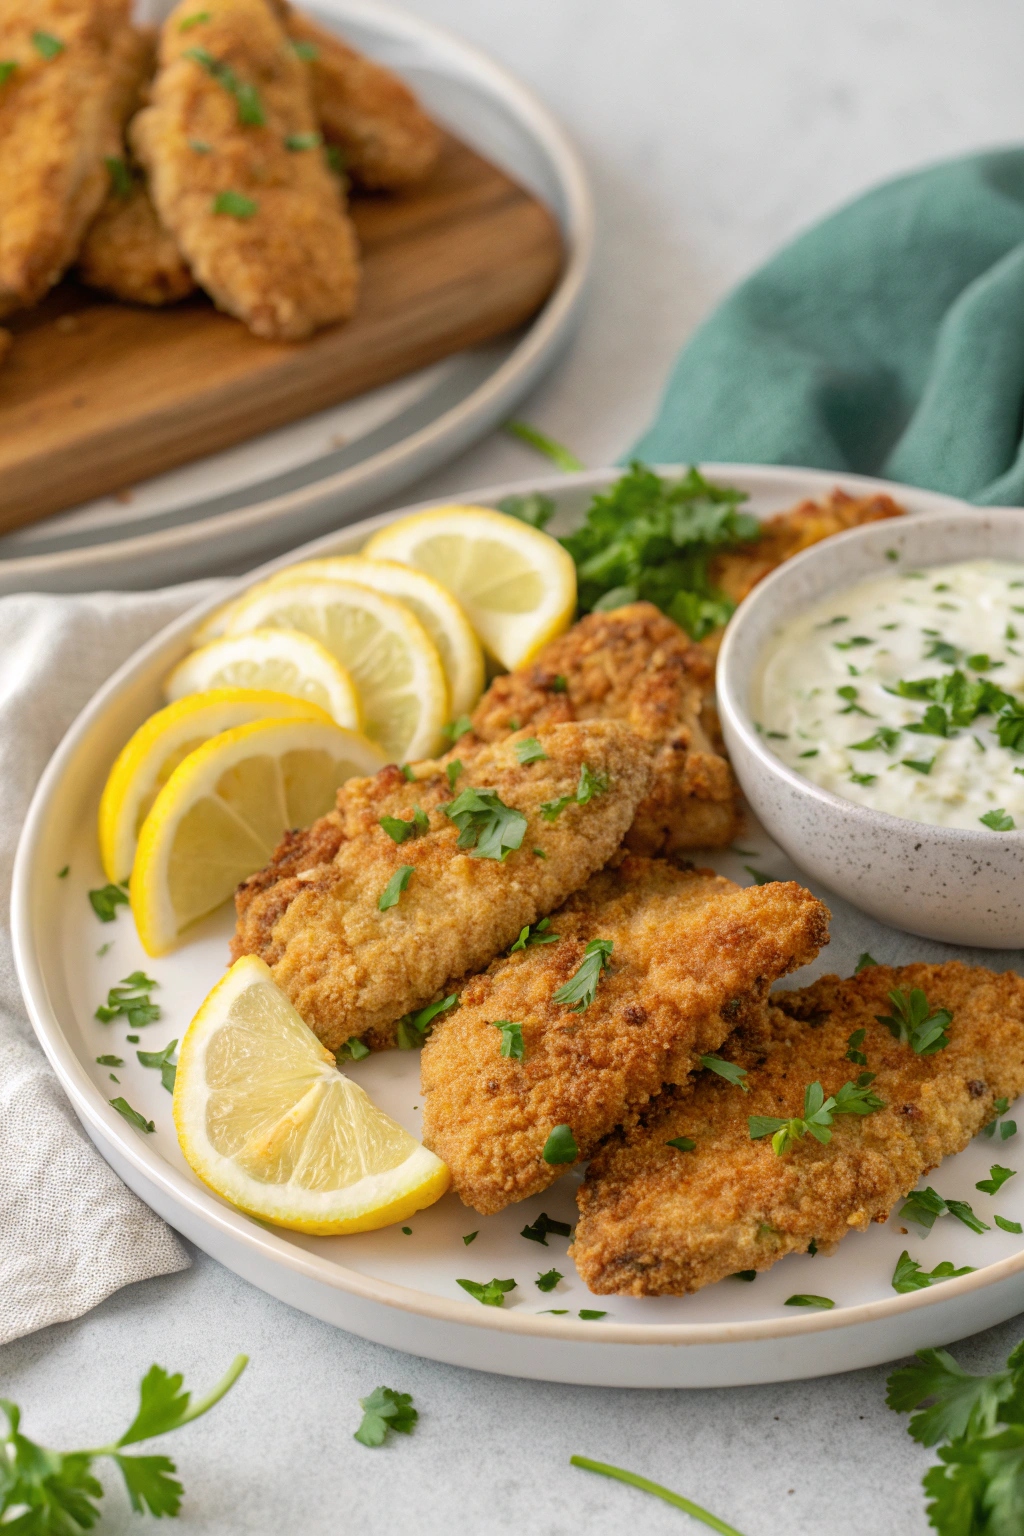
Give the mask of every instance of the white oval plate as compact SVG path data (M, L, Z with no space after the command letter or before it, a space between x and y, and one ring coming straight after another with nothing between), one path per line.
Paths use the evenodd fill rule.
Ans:
M103 587L137 589L248 567L257 560L349 520L454 457L506 417L560 356L578 321L593 250L593 206L587 178L574 147L556 120L524 86L473 47L425 21L373 0L320 0L311 7L355 45L407 77L434 116L466 143L508 172L549 205L562 231L566 259L558 285L536 318L519 333L458 354L370 393L133 487L130 502L111 495L0 537L0 594L24 590L77 591ZM165 14L170 0L147 0L138 8L150 18Z
M99 794L113 757L133 729L161 702L161 680L187 649L189 635L211 602L170 625L115 674L73 725L39 784L18 849L11 918L19 976L38 1037L91 1138L125 1181L176 1228L230 1268L290 1304L370 1339L451 1363L529 1377L596 1385L663 1387L724 1385L798 1378L869 1365L980 1330L1024 1309L1024 1241L994 1228L980 1237L945 1217L927 1238L900 1233L898 1220L848 1238L833 1257L789 1257L750 1285L728 1280L685 1299L592 1298L565 1257L566 1239L550 1238L546 1249L519 1234L541 1211L572 1223L576 1174L496 1217L479 1217L451 1195L400 1227L353 1237L318 1239L266 1228L230 1207L197 1182L183 1161L173 1132L170 1101L155 1072L137 1065L123 1025L100 1025L92 1014L110 986L139 966L158 979L163 1018L142 1032L141 1048L153 1050L181 1034L225 963L232 915L215 914L183 949L154 962L145 957L125 909L107 926L98 922L87 901L87 889L103 884L94 831ZM827 970L850 974L862 949L887 962L949 958L957 952L876 924L835 900L832 947L794 981L798 986ZM1018 1143L980 1139L931 1178L944 1195L970 1200L986 1221L994 1212L1024 1223L1024 1178L1013 1179L996 1200L973 1188L993 1161L1016 1162ZM709 466L710 475L750 491L752 510L765 515L841 484L851 490L879 486L853 477L774 468ZM390 1052L354 1065L350 1070L385 1109L418 1135L418 1064L415 1053ZM511 490L540 489L557 499L561 529L570 528L591 494L616 476L605 471L471 492L465 499L492 504ZM940 1259L978 1266L975 1273L908 1296L893 1293L889 1278L904 1246L930 1270ZM745 864L785 879L800 873L753 827L734 852L712 858L716 868L746 884ZM355 552L374 529L402 514L390 513L331 536L287 557ZM462 1293L455 1280L496 1277L518 1281L502 1309L483 1307ZM150 1137L132 1129L107 1102L120 1092L158 1127ZM950 509L949 498L888 486L916 515ZM830 1313L785 1308L786 1297L803 1291L828 1295L837 1303ZM126 1058L116 1087L94 1058L106 1052ZM535 1288L536 1274L554 1266L566 1276L553 1293ZM999 968L1018 958L989 951L965 957ZM588 1307L606 1314L583 1322L577 1311Z

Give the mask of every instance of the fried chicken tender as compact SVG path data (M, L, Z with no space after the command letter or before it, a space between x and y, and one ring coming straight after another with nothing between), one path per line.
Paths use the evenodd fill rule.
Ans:
M221 0L205 13L190 0L182 0L165 23L150 104L132 120L131 146L148 173L151 196L160 221L173 237L196 280L220 308L244 321L255 335L270 339L302 339L324 325L349 318L355 305L358 283L357 243L340 186L323 159L306 68L265 0ZM202 18L182 31L182 23L198 15Z
M293 42L308 56L315 108L326 139L344 152L345 168L361 186L370 189L399 190L424 179L436 165L441 145L441 131L421 108L413 92L395 74L343 43L336 35L296 9L278 1L276 7Z
M302 840L302 850L322 854L335 847L329 859L303 868L296 840L286 840L271 867L240 888L233 956L256 952L272 967L274 978L326 1046L335 1050L354 1035L379 1048L393 1044L398 1018L432 1001L466 974L480 970L515 940L521 928L553 910L605 863L616 850L650 781L647 759L634 733L615 721L547 727L535 733L547 757L523 765L517 760L516 737L475 753L452 790L440 764L420 764L417 783L406 783L397 767L341 787L338 812ZM472 851L441 807L469 788L491 791L528 819L520 846L501 861ZM383 814L409 820L416 805L429 817L429 830L397 844L379 824ZM395 906L381 912L378 898L403 866L412 866L410 882ZM584 764L602 786L581 804L577 799ZM543 805L569 798L553 821L544 816Z
M727 845L739 830L739 793L731 769L717 743L717 722L707 711L707 698L713 686L714 665L675 623L649 602L637 602L614 610L590 614L541 650L531 662L514 672L496 678L471 717L476 738L495 742L514 727L564 720L623 719L646 743L654 770L651 789L625 838L630 851L652 856Z
M109 183L104 157L118 154L124 42L131 46L130 0L11 0L0 0L0 56L3 70L0 103L0 315L34 304L54 285L74 259L86 229L103 201Z
M667 1083L683 1083L705 1053L715 1051L737 1024L762 1016L771 983L811 959L828 940L828 910L795 882L741 888L708 870L682 871L666 862L626 854L616 866L598 873L551 918L549 931L559 937L500 959L462 989L459 1009L436 1028L423 1049L424 1143L448 1163L455 1188L465 1204L487 1215L545 1189L567 1169L543 1161L544 1144L555 1125L569 1125L582 1160L618 1126L633 1124L648 1101ZM578 970L590 940L610 939L614 946L591 1003L581 1013L552 997ZM498 1019L521 1024L523 1059L502 1056Z
M953 962L942 965L875 966L846 981L829 974L801 991L775 993L765 1022L746 1025L724 1044L722 1055L747 1069L748 1094L708 1071L653 1104L642 1126L612 1139L593 1161L578 1196L581 1215L571 1253L587 1286L597 1293L641 1296L690 1293L740 1270L765 1270L789 1252L832 1250L847 1233L886 1220L893 1206L945 1157L962 1150L993 1116L995 1098L1015 1099L1024 1089L1024 978ZM860 1071L845 1058L850 1033L862 1029L873 1091L886 1105L875 1113L836 1115L827 1146L807 1135L778 1157L769 1138L751 1139L747 1116L792 1117L802 1114L805 1086L820 1081L826 1096L834 1095ZM919 1055L893 1037L875 1016L893 1013L888 992L922 988L932 1011L950 1009L949 1045L933 1055ZM683 1135L697 1142L694 1151L682 1153L665 1143Z

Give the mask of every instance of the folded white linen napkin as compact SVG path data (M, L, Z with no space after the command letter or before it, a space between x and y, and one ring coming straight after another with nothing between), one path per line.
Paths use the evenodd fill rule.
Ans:
M216 588L216 583L204 582L141 594L25 595L0 599L0 893L3 915L0 930L0 1345L52 1323L78 1317L125 1284L186 1268L190 1259L169 1228L124 1185L87 1139L31 1031L14 971L8 918L12 868L20 829L35 785L64 732L101 683L139 646L166 623Z

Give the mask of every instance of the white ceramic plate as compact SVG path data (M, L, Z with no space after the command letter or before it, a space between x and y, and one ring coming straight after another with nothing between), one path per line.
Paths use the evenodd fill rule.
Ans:
M174 1226L233 1270L290 1304L371 1339L442 1361L535 1378L615 1386L725 1385L809 1376L863 1366L961 1337L1024 1309L1024 1240L996 1229L979 1236L945 1217L927 1238L900 1232L898 1219L849 1238L833 1257L789 1257L751 1284L727 1281L686 1299L593 1298L580 1283L558 1237L542 1248L519 1233L543 1209L558 1220L573 1221L575 1175L496 1217L479 1217L451 1195L410 1220L411 1236L397 1227L356 1237L317 1239L271 1230L233 1210L196 1181L179 1153L159 1075L137 1065L121 1024L102 1026L92 1016L109 987L139 965L158 979L163 1018L143 1032L141 1048L153 1049L182 1034L201 999L223 970L232 919L227 911L209 920L188 946L156 962L145 958L125 908L113 924L100 924L87 902L87 890L102 883L94 828L99 793L112 759L129 734L161 700L160 681L183 653L204 606L166 629L112 677L70 730L38 787L19 849L14 881L13 928L19 975L37 1033L89 1135L126 1182ZM827 969L849 975L863 949L885 962L949 958L960 952L885 928L824 893L834 910L832 946L794 982L800 986ZM979 1140L931 1177L941 1194L970 1200L986 1221L995 1213L1024 1222L1024 1178L1012 1180L996 1200L973 1189L995 1160L1014 1166L1020 1142ZM711 465L709 474L749 490L755 512L769 513L830 489L838 477L812 472ZM350 1069L387 1111L418 1134L418 1063L414 1052L375 1055ZM465 499L492 503L511 489L541 489L558 499L561 528L570 526L591 493L615 476L607 471L473 493ZM929 1269L943 1259L976 1266L976 1273L912 1295L895 1295L889 1278L904 1246ZM739 842L746 852L713 858L720 871L747 883L746 865L785 879L800 872L754 827ZM478 1305L458 1288L457 1278L515 1278L518 1284L501 1310ZM351 553L394 512L297 551ZM136 1133L108 1104L119 1092L158 1126L154 1135ZM918 515L950 508L949 499L889 487ZM801 1291L828 1295L837 1303L830 1313L786 1308L786 1298ZM94 1057L110 1052L126 1058L116 1087ZM546 1296L535 1288L536 1274L553 1266L566 1278ZM999 968L1020 956L985 951L964 957ZM594 1322L577 1318L586 1306L607 1314ZM546 1308L566 1308L566 1316L543 1315ZM846 488L871 484L843 476Z
M460 138L516 178L549 206L562 229L566 260L559 283L539 314L521 332L449 358L389 385L132 488L130 501L108 496L0 537L0 592L147 587L251 567L252 562L346 522L458 454L508 416L565 349L578 320L593 248L593 208L587 179L575 150L558 123L524 86L468 44L425 22L372 0L315 0L310 7L360 48L406 77L434 116ZM137 8L150 20L166 13L170 0L143 0Z

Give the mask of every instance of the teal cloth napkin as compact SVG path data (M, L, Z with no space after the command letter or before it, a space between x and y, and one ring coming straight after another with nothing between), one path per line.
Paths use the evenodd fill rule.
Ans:
M1012 148L947 162L882 185L851 203L790 244L733 292L695 333L678 360L655 423L632 452L648 462L736 461L804 466L876 475L966 498L981 505L1024 503L1024 151Z

